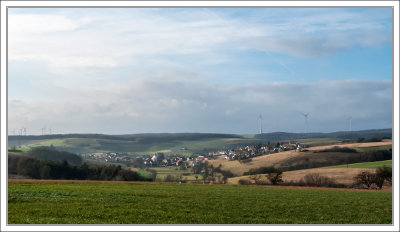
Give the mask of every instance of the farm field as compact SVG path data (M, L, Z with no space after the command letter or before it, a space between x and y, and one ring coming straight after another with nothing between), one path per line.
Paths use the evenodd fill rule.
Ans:
M370 168L374 169L378 167L386 166L388 167L392 167L392 160L385 160L385 161L367 162L350 164L346 165L342 165L325 167L326 168Z
M282 178L284 182L296 181L296 182L302 179L308 174L317 173L321 176L323 176L335 179L336 183L343 184L352 184L354 181L354 177L358 174L363 171L371 171L370 169L366 169L362 168L358 169L352 168L314 168L312 169L308 169L292 171L284 172ZM239 177L229 178L228 183L233 184L238 184L239 179L250 179L250 176L243 176Z
M386 140L386 141L370 143L359 143L343 144L327 145L312 147L308 148L309 151L305 152L297 152L293 150L259 156L252 158L250 162L242 163L236 160L227 160L222 158L214 160L210 160L209 163L215 166L222 165L222 169L231 171L233 173L238 176L242 176L245 172L251 169L269 166L273 166L274 165L278 167L286 165L292 166L297 164L303 162L307 163L311 161L315 161L323 163L327 163L331 160L350 157L355 155L357 153L335 152L327 152L319 153L318 151L329 149L335 147L346 147L356 149L363 149L367 148L374 147L374 150L384 149L388 146L391 146L392 142L391 140Z
M8 224L15 224L392 224L392 192L351 190L338 190L274 187L218 185L170 184L150 183L69 181L43 181L15 180L8 183Z

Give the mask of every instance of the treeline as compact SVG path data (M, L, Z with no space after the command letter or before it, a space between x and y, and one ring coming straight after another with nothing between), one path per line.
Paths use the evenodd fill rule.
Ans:
M385 139L391 139L390 137L384 136L376 136L378 137L362 138L357 138L352 140L346 141L343 142L354 143L354 142L356 143L360 143L377 142L381 142Z
M106 166L94 165L89 165L86 163L75 165L69 163L65 160L61 161L41 160L32 157L24 156L8 156L8 173L11 174L20 175L36 179L60 179L83 180L110 180L133 181L152 181L152 178L147 178L142 176L136 172L130 170L122 169L121 166L110 165Z
M214 167L213 165L209 165L208 161L204 161L206 162L200 162L196 167L195 165L192 169L194 174L198 174L203 177L203 182L209 182L221 184L226 184L228 179L228 178L235 177L233 173L227 170L223 170L221 169L222 165L217 166L219 167ZM196 182L198 177L199 176L196 176Z
M357 153L357 150L350 148L346 147L342 147L334 146L334 147L323 150L318 151L314 151L314 153L325 152L340 152L353 153Z
M377 129L379 130L374 130L352 131L347 131L327 133L294 133L280 132L266 133L254 135L256 139L261 139L271 141L297 140L301 139L320 138L331 138L343 140L350 140L360 138L382 137L387 138L392 138L392 129Z

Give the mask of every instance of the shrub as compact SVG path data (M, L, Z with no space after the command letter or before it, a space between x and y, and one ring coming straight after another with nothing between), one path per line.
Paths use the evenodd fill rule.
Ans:
M266 179L258 179L260 180L256 180L255 184L260 185L267 185L272 184Z
M136 181L143 180L143 177L139 174L136 172L130 170L124 169L123 169L119 171L115 178L115 180L128 181Z
M267 176L268 180L274 185L278 185L276 184L283 182L282 177L282 171L278 170L277 171L272 173L268 173Z
M247 179L241 178L243 179L239 179L239 184L242 185L251 185L251 181L248 179Z
M355 184L363 185L367 186L368 189L370 189L372 184L375 182L375 174L367 171L363 171L354 178L355 180Z
M178 180L175 176L168 174L170 175L167 175L164 179L165 182L177 182Z
M379 187L377 188L382 189L382 187L385 181L389 182L390 185L392 182L392 170L390 167L384 166L383 167L379 167L376 169L375 178L375 184Z
M320 176L319 173L311 173L304 176L303 181L306 186L310 186L323 187L321 186L328 187L332 187L336 186L336 181L332 178L327 177L323 176Z

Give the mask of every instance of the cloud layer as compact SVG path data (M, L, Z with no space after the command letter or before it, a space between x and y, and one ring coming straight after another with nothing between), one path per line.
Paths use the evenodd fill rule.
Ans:
M227 50L253 49L261 51L281 53L298 57L315 57L331 55L353 46L377 46L391 42L391 26L387 25L388 13L378 11L351 12L344 9L329 10L323 9L309 10L293 9L260 9L252 13L247 17L233 17L216 9L190 9L186 10L160 9L110 9L100 12L89 9L79 17L67 10L57 14L29 14L15 13L9 15L10 60L28 60L41 61L55 67L80 67L84 66L107 67L121 66L145 59L151 60L153 55L172 54L223 54ZM209 61L211 56L205 56Z
M265 121L264 131L281 131L304 132L304 118L301 113L310 112L310 131L328 131L347 130L347 117L353 116L353 129L363 129L391 127L392 108L391 57L391 9L358 9L334 8L328 9L230 8L158 9L154 8L100 9L24 9L14 8L9 10L9 89L8 116L10 133L23 126L28 128L28 133L39 134L42 127L53 128L53 132L106 133L182 132L256 133L258 129L257 117L261 112Z
M212 85L204 82L175 80L167 81L160 79L151 79L146 78L106 87L75 90L68 90L70 98L59 101L24 101L13 99L9 99L9 121L10 129L25 121L25 127L38 131L42 126L53 127L57 132L56 125L63 125L62 133L73 132L133 133L156 132L214 132L237 133L256 133L258 129L257 116L262 112L264 119L264 131L281 131L304 132L304 119L300 113L309 112L310 131L327 131L344 130L348 128L347 120L348 116L353 116L353 130L368 121L370 128L391 127L392 101L391 82L385 81L360 81L354 80L321 82L310 84L277 83L241 86L227 85Z

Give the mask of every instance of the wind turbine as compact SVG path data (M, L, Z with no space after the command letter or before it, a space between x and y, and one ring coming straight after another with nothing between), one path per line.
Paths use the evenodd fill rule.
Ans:
M45 135L46 133L46 126L45 126L41 128L42 132L42 135Z
M305 132L307 135L308 131L308 119L309 113L302 113L302 114L305 118Z
M260 121L259 134L262 134L262 115L260 114L258 118L259 118Z
M349 130L351 133L352 129L352 117L351 116L347 119L349 119Z

